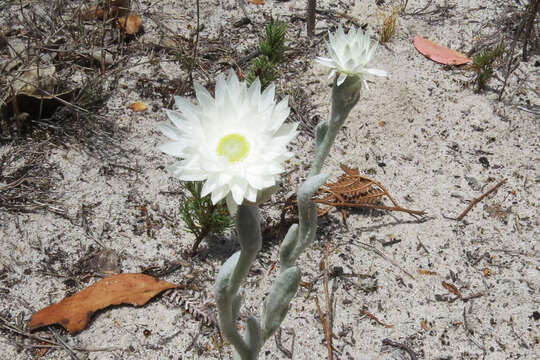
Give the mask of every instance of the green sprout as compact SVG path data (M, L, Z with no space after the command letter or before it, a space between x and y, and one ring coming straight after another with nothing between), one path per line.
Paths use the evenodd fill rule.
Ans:
M254 80L258 77L261 83L261 87L264 89L268 84L277 79L277 72L276 67L284 58L284 53L286 48L284 43L287 29L286 23L280 20L272 19L268 25L266 26L264 39L260 42L259 47L260 56L253 60L251 68L246 78L247 84L251 85Z
M504 46L502 42L495 49L491 50L486 50L482 53L474 57L472 67L477 73L476 81L477 85L477 90L479 91L485 88L488 82L493 75L494 72L493 65L496 60L504 54Z
M211 200L210 195L202 197L201 194L203 182L185 182L184 187L190 192L191 196L185 199L181 207L182 216L185 223L185 230L195 235L196 238L191 250L191 255L195 255L200 242L209 235L223 232L233 224L233 220L230 216L225 202L221 201L214 205Z

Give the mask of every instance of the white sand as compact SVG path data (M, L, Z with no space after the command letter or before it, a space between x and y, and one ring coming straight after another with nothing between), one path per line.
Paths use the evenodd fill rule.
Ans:
M326 359L328 355L314 300L317 295L324 308L324 293L319 265L328 237L333 241L329 267L340 266L346 275L329 281L334 293L333 345L338 359L410 359L407 353L395 347L381 345L385 338L407 345L422 359L533 359L539 351L539 323L531 315L539 309L538 196L538 118L517 106L539 106L537 54L513 73L502 103L492 91L476 94L473 85L474 73L461 68L449 68L426 59L413 48L412 36L420 35L466 53L477 38L497 30L483 27L505 13L505 7L490 2L457 0L447 12L400 17L394 38L380 50L372 66L389 72L388 79L374 78L347 122L323 170L335 178L341 174L339 163L344 163L381 182L402 206L427 211L427 221L419 223L404 213L360 212L349 214L347 231L337 210L322 221L317 242L299 260L305 282L317 280L311 292L302 286L283 325L282 343L291 349L291 328L295 331L294 359ZM89 253L88 246L112 248L120 257L121 272L133 272L175 261L192 244L193 236L185 232L178 211L180 196L159 193L180 187L162 168L173 160L157 151L156 146L164 140L154 125L166 119L160 99L143 98L135 81L143 75L150 79L187 77L176 62L163 62L159 65L139 65L121 73L121 85L100 112L128 132L120 143L129 153L117 162L140 169L139 173L114 167L111 174L103 173L103 161L87 155L78 148L54 149L50 158L64 176L56 188L73 217L84 206L95 205L87 216L87 229L82 225L80 213L73 223L50 212L14 215L0 212L0 267L7 270L0 278L0 314L14 322L19 315L25 323L34 312L88 284L82 283L70 288L64 281L83 278L75 265ZM99 312L86 330L76 336L64 335L70 345L89 348L112 347L116 350L87 353L89 359L230 359L231 346L216 347L217 331L203 327L192 316L158 298L142 308L123 306ZM251 52L263 28L264 15L302 15L303 1L269 2L264 6L246 5L255 24L233 30L231 24L242 16L232 0L222 2L202 0L201 22L205 25L198 54L204 56L215 39L220 41L217 60L197 69L194 76L205 84L223 64ZM295 87L304 87L315 109L312 115L328 116L330 89L326 69L312 63L312 57L324 54L324 42L283 66L279 84L283 94ZM201 243L201 254L193 260L193 268L184 267L163 279L181 284L194 279L201 292L186 292L186 297L212 297L213 279L221 263L238 248L231 234ZM195 26L193 3L167 0L159 2L138 1L146 29L141 45L159 40L155 18L187 37L187 25ZM248 280L243 313L257 312L275 274L267 275L272 262L278 260L278 244L268 240ZM375 1L319 1L319 7L345 12L374 29L380 22ZM30 359L31 350L19 350L12 344L29 341L0 331L1 359ZM301 170L291 174L292 182L303 176L312 155L310 137L301 134L294 145ZM444 218L459 215L469 203L505 177L508 181L498 191L475 206L461 223ZM304 22L297 21L290 25L291 48L306 48ZM471 300L438 301L441 297L454 298L441 284L442 280L456 285L465 297L480 293L484 295ZM265 346L260 359L285 359L272 338ZM140 206L146 205L154 223L153 236L147 234ZM264 210L266 224L278 222L279 205ZM317 33L342 20L318 16ZM136 100L149 104L147 112L135 113L125 107ZM41 359L69 359L69 354L63 350L52 350ZM425 1L408 1L407 13L424 7ZM363 315L364 308L392 328L385 327ZM395 262L399 268L362 245L370 245ZM489 208L499 206L505 211L502 218L490 215ZM489 84L497 89L501 86L500 73ZM130 60L132 64L149 60L148 54ZM445 5L445 1L434 1L428 12ZM418 269L432 270L436 275L419 275ZM392 239L402 240L391 246L380 245ZM486 169L479 160L483 155L490 163ZM367 280L350 274L374 276Z

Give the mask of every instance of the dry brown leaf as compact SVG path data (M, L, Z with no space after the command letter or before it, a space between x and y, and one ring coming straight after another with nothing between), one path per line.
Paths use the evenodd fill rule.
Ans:
M132 104L127 107L129 108L135 112L139 112L144 111L148 108L146 104L142 102L136 102Z
M440 45L434 42L416 35L413 40L414 45L419 52L433 61L448 65L460 65L468 63L473 61L465 55L461 53L456 51Z
M265 4L265 0L249 0L250 3L258 5L263 5Z
M140 16L136 14L130 14L129 16L125 17L121 17L117 19L118 25L125 33L129 35L133 35L139 32L142 28L142 20Z
M421 323L422 328L426 331L429 331L430 329L428 325L426 320L422 320Z
M421 275L437 275L437 272L432 271L423 269L419 269L418 272Z
M457 289L457 287L452 284L448 283L444 281L442 281L442 285L449 291L454 294L460 297L462 297L462 293Z
M143 274L135 273L131 274L122 274L110 276L99 281L74 295L64 299L59 303L51 305L35 313L30 320L28 327L34 329L53 324L59 324L72 334L76 334L84 329L94 312L112 305L125 304L142 305L161 292L168 289L176 288L180 286Z
M346 224L347 212L347 208L371 208L382 209L390 211L401 211L416 215L423 215L424 211L411 210L400 207L398 204L383 186L383 185L372 179L360 175L358 168L351 168L343 164L339 165L344 173L338 178L336 182L328 182L314 195L313 202L323 205L327 205L325 208L317 207L317 216L324 216L334 207L339 209L342 214L345 225ZM287 199L282 216L283 218L286 211L296 211L296 198L294 194ZM378 204L382 199L384 195L393 203L393 207Z

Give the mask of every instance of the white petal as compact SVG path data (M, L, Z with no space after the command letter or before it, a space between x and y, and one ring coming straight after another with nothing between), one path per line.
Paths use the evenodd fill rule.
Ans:
M261 85L259 78L257 77L252 83L248 91L248 97L251 102L255 102L255 98L256 99L260 97Z
M320 64L330 67L334 67L335 65L335 61L329 58L322 57L318 57L314 60Z
M201 191L201 196L203 197L213 192L219 187L218 182L218 178L215 174L211 174L207 179L203 185L203 187Z
M346 74L341 72L339 75L339 76L337 80L337 86L339 86L344 82L347 77L347 75Z
M334 77L336 73L336 70L334 69L332 69L328 77L328 79L330 79Z
M233 217L236 215L238 208L238 206L233 199L231 194L229 193L226 198L226 202L230 216Z
M224 187L217 188L216 190L212 192L211 196L211 200L214 205L221 200L226 197L228 193L229 195L229 190L227 186L222 186Z
M215 89L215 98L216 102L220 105L223 105L224 97L225 94L227 90L227 85L225 80L222 74L219 74L217 78Z
M182 114L178 112L173 110L165 109L166 113L168 117L173 123L177 128L177 130L185 130L189 123L189 122Z
M275 87L274 83L270 83L266 88L261 95L262 104L265 108L267 107L273 102L275 94Z
M253 188L250 186L248 186L247 191L245 196L248 201L252 202L256 202L257 200L257 190Z
M192 116L196 114L198 109L197 108L192 102L187 99L183 97L177 96L174 97L175 101L175 104L178 110L185 114L189 116Z
M201 108L203 108L203 109L212 107L215 103L214 99L212 97L208 91L200 84L196 82L195 81L194 86L194 87L196 94L197 99Z
M239 178L241 179L236 179L232 182L231 187L231 191L234 201L239 205L241 205L243 201L248 185L247 181L244 179Z
M367 68L365 68L364 71L366 73L378 76L385 77L387 76L387 72L382 70Z
M158 146L158 149L163 152L173 156L179 157L183 157L186 146L184 145L180 142L168 142L170 143L165 143Z
M178 129L165 122L162 122L157 124L158 129L166 136L173 140L179 140L181 136L181 134L178 130Z
M265 188L265 183L263 177L262 177L258 175L247 174L246 177L247 180L250 186L251 187L258 190Z
M367 91L368 89L369 91L369 87L368 82L364 79L362 80L364 85Z

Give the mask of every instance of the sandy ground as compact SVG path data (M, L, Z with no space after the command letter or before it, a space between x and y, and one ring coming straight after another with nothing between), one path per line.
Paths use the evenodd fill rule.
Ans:
M323 279L320 265L327 239L331 239L329 288L333 298L333 342L335 359L414 359L406 349L386 344L385 339L405 345L419 359L535 359L540 351L538 219L539 185L539 116L522 109L539 107L538 52L514 71L502 101L493 90L475 93L473 71L436 64L415 51L411 39L417 34L466 53L478 39L493 34L496 23L518 5L475 1L433 1L422 14L410 15L428 5L428 1L408 1L406 14L399 18L395 35L379 52L372 66L389 72L388 79L374 79L351 114L323 170L335 178L341 174L339 163L344 163L381 182L402 206L427 211L421 221L401 212L355 211L348 216L348 230L336 210L321 220L317 242L299 259L304 281L313 287L301 287L282 326L281 343L297 359L328 359L325 338L314 301L316 295L324 305ZM147 49L160 40L158 28L164 26L187 37L196 16L191 2L169 0L152 3L143 0L133 4L145 21L145 34L138 40L141 51L128 60L130 67L120 73L116 89L99 113L116 126L116 141L123 149L104 159L83 145L69 144L49 150L47 160L57 177L54 193L71 220L47 210L30 213L0 212L0 315L11 324L23 326L32 313L87 286L96 279L87 275L111 270L122 272L161 271L180 261L178 268L161 278L190 288L156 298L144 307L118 306L97 313L87 329L74 337L62 331L61 335L72 347L106 350L77 352L80 359L229 359L231 347L220 342L216 327L206 326L184 310L186 302L196 307L212 301L212 284L219 267L238 247L231 232L203 241L199 255L192 259L181 257L195 237L184 230L179 211L181 184L166 173L165 166L173 160L158 152L155 146L164 141L155 124L166 119L162 100L155 90L162 81L188 76L171 54L157 60ZM234 1L201 1L200 63L193 77L207 86L222 71L254 49L268 14L291 20L289 31L290 61L280 67L279 93L283 95L303 88L311 110L309 118L326 118L329 107L330 85L326 69L313 63L312 58L325 53L324 37L329 27L347 21L338 15L318 15L315 41L306 40L302 0L245 6L254 23L236 29L231 24L243 16ZM274 277L270 266L279 259L276 238L269 235L247 282L243 314L256 313ZM312 155L312 139L305 131L292 143L297 156L289 165L292 172L279 192L263 210L263 224L267 229L279 223L280 203L305 174ZM321 1L319 7L346 13L372 30L380 27L382 8L373 1ZM35 349L19 346L36 342L0 329L0 358L25 359L36 357ZM475 206L460 223L454 220L468 204L504 178L508 181L496 192ZM260 359L286 359L286 355L271 338L262 351ZM110 268L96 262L94 255L105 247L115 253ZM69 352L61 349L48 351L41 359L68 359ZM149 104L149 111L135 113L126 107L137 100ZM442 281L455 285L464 296L460 299L442 286ZM499 90L503 75L498 71L489 86ZM3 145L0 154L13 150L12 145ZM147 79L148 89L141 85L140 78ZM51 334L45 329L34 334ZM377 316L379 323L365 314Z

